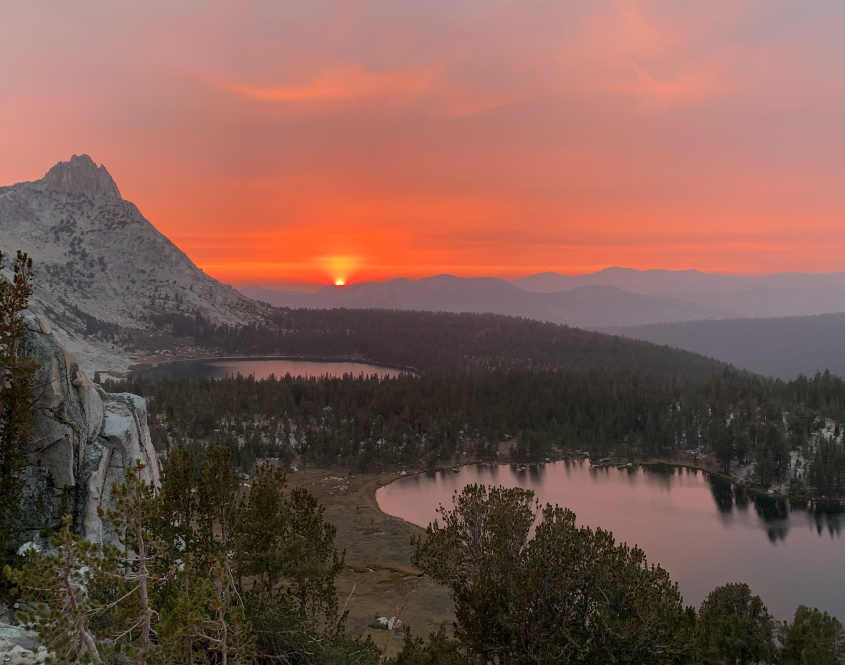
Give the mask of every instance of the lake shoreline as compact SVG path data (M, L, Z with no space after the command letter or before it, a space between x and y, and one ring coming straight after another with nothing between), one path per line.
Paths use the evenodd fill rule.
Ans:
M765 498L793 502L807 506L845 507L845 498L816 497L804 495L792 495L776 492L771 492L762 487L704 465L683 461L654 458L645 461L623 462L615 462L604 464L593 464L588 456L562 456L541 461L525 462L505 462L485 460L476 458L458 463L447 464L428 469L417 469L388 472L389 478L384 478L385 474L380 474L378 486L373 491L373 498L378 488L386 486L402 479L427 474L458 472L468 467L479 466L512 467L526 469L532 466L544 466L564 461L569 462L587 462L591 471L595 471L606 468L614 468L618 470L634 470L640 467L667 467L697 471L730 483L732 487L741 487L750 498Z
M841 555L842 503L780 496L739 484L701 463L686 464L659 460L592 466L584 456L522 464L469 459L459 464L442 464L433 469L405 469L383 474L368 492L381 514L422 530L437 519L438 504L451 510L453 493L472 482L488 486L521 487L533 491L539 503L566 506L576 514L581 525L610 531L618 541L641 547L650 560L667 568L689 602L697 604L716 586L739 581L749 583L780 619L791 616L798 604L815 606L845 617L840 585L825 583ZM566 466L551 463L571 460ZM395 482L400 479L412 480L408 484Z
M156 362L148 362L140 363L130 366L126 376L135 378L153 370L160 370L170 367L188 366L195 363L217 363L229 361L236 362L259 362L282 361L310 363L337 364L348 364L365 365L384 370L391 370L401 374L412 374L420 377L423 373L416 368L400 365L395 365L349 357L333 357L278 355L244 356L210 356L191 358L169 358Z

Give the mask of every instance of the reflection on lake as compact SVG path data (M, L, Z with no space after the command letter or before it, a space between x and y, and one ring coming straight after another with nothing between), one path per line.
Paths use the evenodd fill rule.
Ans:
M814 528L820 536L825 533L838 537L840 533L843 508L840 502L789 500L778 497L756 494L750 497L743 487L735 486L726 479L714 476L708 477L715 505L723 517L730 519L734 510L747 511L752 505L756 515L761 521L771 541L785 540L791 528L805 523Z
M434 520L439 503L451 508L452 493L471 483L532 489L542 504L551 503L573 509L581 525L609 529L619 541L644 548L650 562L662 564L678 583L686 603L698 606L710 590L730 582L747 582L778 619L790 619L799 604L817 607L845 620L845 545L840 537L842 506L789 501L769 496L752 496L728 482L697 471L670 467L648 467L591 469L588 462L576 461L526 466L470 466L455 472L428 473L404 478L379 489L376 498L382 511L422 526Z
M273 375L277 378L283 378L288 372L292 376L327 376L339 377L349 373L354 376L365 375L377 375L382 378L404 373L400 370L364 363L336 361L318 361L272 358L240 358L174 362L162 364L150 369L133 372L133 376L152 379L197 377L218 379L230 376L253 376L258 381Z

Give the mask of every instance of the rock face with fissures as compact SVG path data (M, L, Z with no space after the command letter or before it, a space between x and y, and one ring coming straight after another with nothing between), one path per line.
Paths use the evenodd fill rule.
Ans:
M80 369L76 358L61 346L54 336L49 322L42 316L29 316L27 322L26 353L34 358L40 365L35 381L37 393L37 432L34 440L25 450L28 460L23 501L23 524L28 538L34 538L44 527L59 528L63 514L72 514L74 531L94 542L110 541L110 534L106 533L96 511L99 506L108 507L112 484L122 483L126 468L138 460L145 465L141 476L149 483L159 486L159 464L149 435L145 399L126 393L110 394L92 382Z

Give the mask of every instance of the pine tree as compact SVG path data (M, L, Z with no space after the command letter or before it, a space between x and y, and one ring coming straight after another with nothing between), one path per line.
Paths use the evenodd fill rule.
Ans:
M100 518L113 528L120 546L104 546L100 574L102 578L113 580L120 595L108 605L108 609L112 614L113 624L111 637L116 649L125 653L140 663L146 662L147 654L152 650L153 622L154 618L153 599L154 583L164 579L164 571L156 570L156 565L161 563L160 553L165 549L164 543L150 529L154 514L158 513L158 500L153 487L141 478L141 471L145 468L143 463L137 461L125 471L123 484L112 486L113 507L107 510L99 509Z
M703 665L719 665L724 662L747 664L754 662L768 662L775 653L774 635L775 623L759 596L752 596L747 584L728 584L713 590L702 603L696 628L696 646L698 658Z
M255 640L250 623L245 618L244 608L233 599L238 599L227 557L213 557L204 564L197 564L193 559L185 564L179 572L180 587L169 607L162 611L157 630L159 645L153 663L180 665L200 662L205 654L210 652L219 655L216 661L226 665L246 665L251 662L255 652Z
M167 545L167 556L171 564L183 558L186 554L195 551L197 536L194 523L197 515L197 476L194 451L188 448L178 447L169 452L168 461L163 478L162 487L159 494L158 511L153 518L155 531Z
M40 642L63 663L76 661L102 663L100 652L88 627L89 621L98 608L91 603L85 590L91 578L90 566L97 564L97 547L69 531L73 519L67 514L62 530L50 540L54 552L44 554L32 548L27 554L26 565L18 571L6 566L5 575L18 586L25 601L36 608L34 612L20 612L19 619L29 628L38 632Z
M26 326L21 314L27 307L33 288L32 260L24 253L18 252L14 266L14 279L10 282L0 278L0 559L8 560L17 539L21 497L24 484L23 471L26 465L26 459L22 447L31 440L35 429L35 395L33 381L38 365L34 359L24 355L23 348ZM0 253L0 269L4 259Z
M231 514L234 506L234 481L231 468L231 450L217 445L211 445L200 471L199 483L197 489L197 507L199 527L199 536L203 549L210 554L215 554L225 549L229 539Z
M337 528L323 520L324 509L315 497L302 488L293 488L289 497L285 496L285 474L277 468L265 463L258 470L250 492L238 505L234 546L239 578L250 577L262 582L266 596L272 601L278 595L291 610L316 625L333 626L337 621L337 597L334 581L343 566L343 555L338 553L333 544Z
M781 645L779 662L783 665L841 665L845 660L845 629L839 620L824 612L801 605L797 608L792 625L786 622L779 627L778 636Z

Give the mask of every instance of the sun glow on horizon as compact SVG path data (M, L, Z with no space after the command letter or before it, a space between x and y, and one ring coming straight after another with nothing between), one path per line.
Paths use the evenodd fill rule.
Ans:
M338 287L345 285L355 271L360 262L359 257L349 256L332 256L325 257L320 261L331 280L334 285Z

